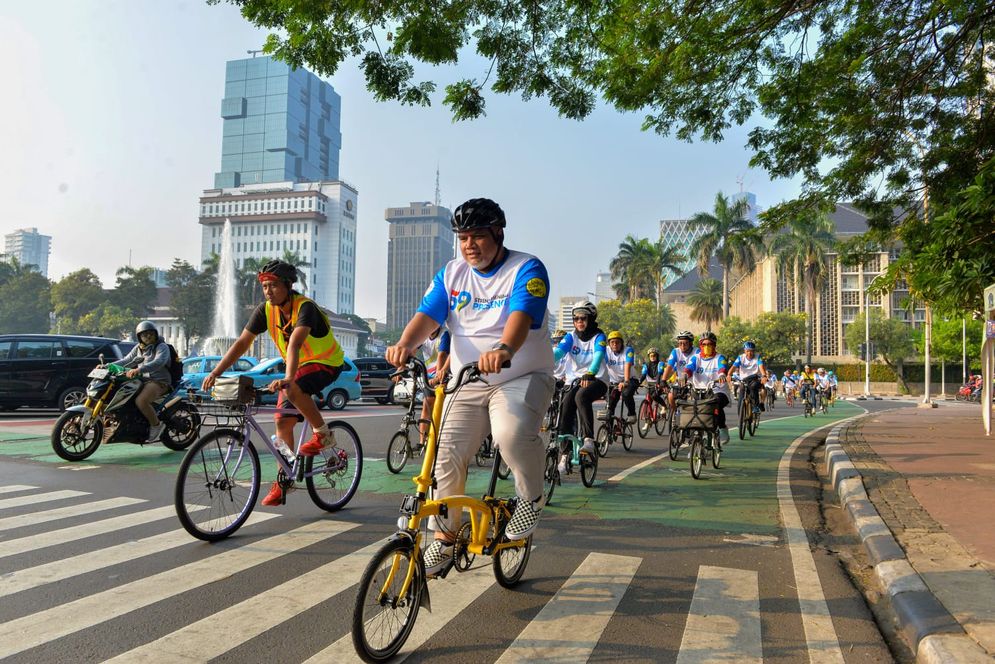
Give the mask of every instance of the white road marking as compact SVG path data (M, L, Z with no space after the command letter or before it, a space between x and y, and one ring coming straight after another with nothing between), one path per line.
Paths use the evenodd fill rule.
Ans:
M108 533L170 517L175 517L175 507L167 506L95 521L76 526L48 531L38 534L6 541L0 541L0 558L38 550L48 547Z
M804 527L794 501L790 481L790 464L795 451L805 438L821 430L836 426L853 418L845 418L814 429L796 438L783 454L778 468L777 481L777 492L781 516L790 553L810 662L814 664L843 664L844 660L828 606L823 591Z
M757 571L708 566L699 567L698 576L676 664L716 664L734 662L741 664L763 664L758 578Z
M669 458L669 452L665 452L645 460L608 478L607 482L616 482L621 481L629 475L658 461Z
M345 590L356 583L374 553L383 545L382 541L356 551L270 589L265 592L266 604L261 605L258 597L252 597L151 642L113 658L108 662L184 662L205 661L219 656ZM338 657L320 660L326 662L343 662Z
M72 490L62 490L39 494L35 494L14 498L0 499L0 510L37 504L44 502L49 502L90 495L88 492L84 492Z
M240 572L314 544L352 529L359 524L321 520L296 529L148 577L17 619L0 624L0 658L13 655L190 590L228 578Z
M126 497L119 497L48 510L31 514L0 518L0 531L35 525L51 521L79 516L105 510L147 502L146 500Z
M38 489L38 487L26 485L9 485L0 487L0 494L11 493L29 490Z
M589 658L633 578L641 562L641 558L600 553L590 553L584 561L531 622L525 628L498 660L496 664L524 664L538 661L583 662Z
M0 597L35 588L96 570L101 569L186 545L194 544L195 540L182 528L172 531L90 552L86 556L74 556L72 564L66 564L66 560L59 560L6 574L0 587ZM257 512L252 514L246 524L260 523L276 517L277 514Z

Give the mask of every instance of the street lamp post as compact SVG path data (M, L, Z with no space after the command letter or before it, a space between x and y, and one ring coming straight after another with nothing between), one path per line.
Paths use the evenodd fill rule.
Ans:
M864 293L865 315L865 376L864 397L870 397L870 352L869 329L870 307L867 286L865 285Z
M966 356L966 318L962 318L962 364L963 384L967 384L968 372Z

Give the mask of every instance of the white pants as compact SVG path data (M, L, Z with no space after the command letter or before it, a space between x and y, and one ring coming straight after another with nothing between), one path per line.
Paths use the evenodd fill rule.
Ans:
M437 458L435 499L464 494L468 468L486 435L490 433L503 458L514 474L516 494L520 498L532 501L542 497L545 449L539 430L552 395L554 382L552 375L541 373L530 373L497 385L488 385L478 382L463 387L458 394L448 397L443 410L445 418L442 424ZM461 520L461 513L450 513L449 517L434 519L431 528L455 534Z

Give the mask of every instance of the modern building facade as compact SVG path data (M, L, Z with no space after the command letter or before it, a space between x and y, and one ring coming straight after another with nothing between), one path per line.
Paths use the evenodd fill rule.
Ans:
M756 196L753 192L741 191L729 197L730 203L734 204L741 200L746 201L746 217L756 226L759 222L759 214L761 210L758 205Z
M303 68L294 69L285 63L266 57L228 61L226 69L225 90L221 105L223 129L221 168L215 176L215 188L222 189L262 183L332 181L339 179L339 156L341 145L340 121L341 99L331 85Z
M429 285L437 272L454 257L454 236L451 226L451 210L432 203L415 201L406 207L386 208L385 219L389 225L387 268L387 302L386 321L388 329L403 328L417 309Z
M618 299L612 285L612 278L610 272L597 272L594 291L595 299L595 305L603 301Z
M690 248L694 241L703 234L704 230L700 228L692 228L687 219L660 220L660 236L665 246L676 246L685 257L685 261L681 264L681 273L687 273L695 267L696 261L690 254ZM668 273L663 287L667 287L678 280L679 276Z
M3 259L8 260L15 257L22 266L34 265L43 276L48 277L48 262L51 245L51 236L40 234L36 227L19 229L5 236Z
M341 313L354 313L358 190L339 179L340 125L341 100L331 85L304 69L294 69L267 56L228 61L222 107L223 129L221 171L215 174L215 187L204 191L199 202L199 222L202 227L202 262L221 252L225 220L231 220L231 245L236 266L243 267L247 259L262 261L294 254L306 278L306 294L327 309Z
M297 256L307 280L306 294L324 307L340 313L354 313L354 305L358 191L342 181L304 183L271 183L205 191L200 200L200 223L202 227L202 262L221 252L223 229L226 220L231 220L233 256L238 267L243 267L246 259L264 260L283 257L287 251Z
M564 296L559 298L559 305L556 318L557 322L557 327L569 333L574 330L572 315L572 307L576 304L589 298L585 295L579 295L575 296Z
M885 296L870 295L865 291L871 283L898 255L898 248L873 254L861 265L842 264L837 253L828 253L829 269L825 284L813 300L814 318L813 361L852 361L856 350L847 348L844 341L847 328L861 312L871 307L879 308L886 317L896 318L917 327L925 321L925 308L917 306L910 312L907 308L909 293L908 289L898 289ZM781 273L774 258L768 257L761 261L753 273L735 280L730 289L730 315L752 320L764 312L809 312L805 289L789 274ZM829 216L841 240L867 231L867 216L851 204L839 203Z

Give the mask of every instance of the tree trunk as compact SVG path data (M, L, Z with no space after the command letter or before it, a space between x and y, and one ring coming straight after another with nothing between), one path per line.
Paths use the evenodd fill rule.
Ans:
M808 320L808 333L806 341L806 364L810 365L812 361L812 357L814 333L814 314L813 310L814 298L814 288L806 288L806 312Z
M799 267L797 257L793 262L793 274L792 278L793 300L793 313L797 314L801 312L799 280Z
M728 277L729 269L727 266L723 266L723 321L729 317L729 275Z

